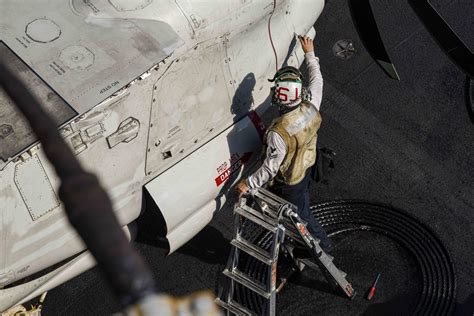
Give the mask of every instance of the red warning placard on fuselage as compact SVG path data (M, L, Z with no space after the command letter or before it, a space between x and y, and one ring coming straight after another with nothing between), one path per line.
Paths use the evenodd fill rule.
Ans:
M229 160L229 162L225 162L218 167L217 170L219 175L215 179L216 186L220 186L223 183L228 180L231 175L239 171L244 164L250 159L252 152L247 152L241 156L238 154L233 154Z

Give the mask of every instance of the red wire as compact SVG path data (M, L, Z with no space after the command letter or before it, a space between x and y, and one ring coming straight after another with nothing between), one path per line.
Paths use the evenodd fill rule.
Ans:
M274 0L273 9L268 21L268 30L269 38L271 43L275 58L275 63L276 71L278 71L278 59L276 50L272 39L270 23L271 23L271 19L274 13L276 6L276 0Z

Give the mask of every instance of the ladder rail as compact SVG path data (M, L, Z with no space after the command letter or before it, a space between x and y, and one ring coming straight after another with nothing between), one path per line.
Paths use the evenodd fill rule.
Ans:
M276 311L276 305L277 283L277 270L278 258L281 245L283 243L285 236L285 229L283 225L279 224L277 232L273 235L271 255L272 257L272 262L271 269L267 270L267 288L269 288L271 297L268 306L268 315L275 315Z
M355 294L351 284L346 280L346 274L334 265L333 258L324 251L319 244L320 240L312 236L306 229L307 223L298 216L296 206L268 191L262 188L252 191L252 196L248 195L240 198L234 209L234 238L231 242L231 251L223 274L228 278L227 286L222 287L218 297L215 302L232 314L251 315L255 313L235 300L235 294L236 283L249 289L266 299L265 315L274 316L276 312L277 279L278 258L284 242L290 241L295 245L302 245L307 247L313 259L293 259L313 269L321 270L330 283L340 288L347 297L353 298ZM265 283L254 279L249 275L239 270L240 251L245 252L249 257L254 258L266 264L267 268ZM264 249L244 237L245 224L247 220L269 231L272 235L271 245L269 250Z

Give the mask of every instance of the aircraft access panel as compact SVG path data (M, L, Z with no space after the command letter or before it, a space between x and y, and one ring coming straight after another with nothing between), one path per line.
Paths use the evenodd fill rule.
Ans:
M24 63L10 50L6 44L0 41L0 59L13 70L16 75L26 84L30 91L42 100L44 100L45 111L51 116L58 126L73 118L77 113L47 85ZM0 88L0 159L6 162L9 158L14 156L27 147L33 144L38 139L30 129L28 124L24 119L17 108L8 97L2 88Z
M136 18L129 18L107 1L96 2L86 1L33 1L27 5L28 9L20 11L16 0L2 1L2 15L0 27L0 39L81 115L110 96L115 92L147 71L171 54L183 42L170 25L162 21Z

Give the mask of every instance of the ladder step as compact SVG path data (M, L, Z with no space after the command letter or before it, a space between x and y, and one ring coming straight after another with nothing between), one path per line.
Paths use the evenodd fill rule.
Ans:
M248 254L253 257L268 265L272 265L273 261L269 253L266 251L255 245L244 239L243 238L237 237L239 239L233 239L231 242L232 245L247 253Z
M274 194L269 191L260 189L260 190L256 192L255 196L260 199L263 200L271 205L272 205L277 211L280 206L285 204L289 204L295 207L295 206L290 203L282 198Z
M321 241L300 227L308 224L298 216L296 206L266 190L261 188L256 192L251 200L243 196L234 207L235 238L231 241L232 249L232 256L229 260L228 266L222 273L232 280L226 301L217 299L216 303L231 312L240 315L252 315L254 312L232 300L236 283L260 295L268 300L269 315L274 315L276 294L285 284L285 280L278 286L278 290L273 288L275 284L270 284L269 280L264 284L250 275L238 270L240 250L268 265L268 277L275 277L272 265L276 266L276 261L283 242L288 242L285 248L290 250L295 247L304 246L312 253L310 258L294 258L297 267L301 270L305 267L321 271L331 285L342 290L347 297L352 298L356 295L352 285L346 280L347 274L343 271L338 269L333 262L334 258L325 252L319 243ZM264 250L256 244L242 237L242 233L247 228L244 224L242 217L273 233L272 247L271 251ZM254 229L253 225L250 225L249 229Z
M223 308L236 315L257 315L242 305L236 302L231 300L229 303L225 302L218 298L215 298L215 303Z
M260 214L252 209L245 209L241 207L237 207L239 208L235 208L234 212L250 220L255 223L272 232L275 233L278 228L271 224L267 222L264 218L262 214Z
M238 207L243 211L251 214L257 217L268 224L272 226L276 226L278 223L278 218L276 218L272 216L267 215L267 214L260 211L249 206L245 205L242 205Z
M248 276L242 272L236 269L233 272L226 269L222 273L227 276L242 285L250 289L256 293L267 299L269 299L271 295L271 293L267 292L265 288L261 283L257 283L257 281L253 280Z
M332 257L328 256L331 258L326 258L325 264L322 260L317 263L314 262L309 259L296 259L301 262L310 268L318 271L318 268L324 272L325 277L328 277L338 285L349 298L353 298L355 296L355 292L352 287L352 286L346 279L347 274L343 271L338 269L332 262Z

